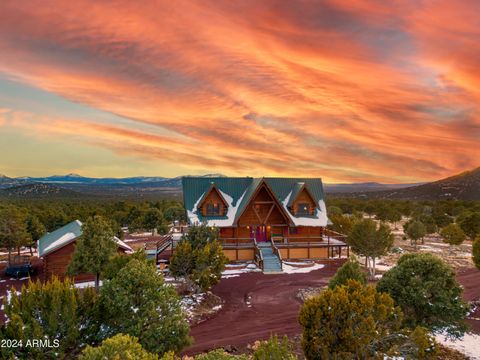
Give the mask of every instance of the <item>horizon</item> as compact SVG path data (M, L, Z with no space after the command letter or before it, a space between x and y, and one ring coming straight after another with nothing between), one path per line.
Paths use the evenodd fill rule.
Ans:
M56 1L47 4L33 0L29 2L4 2L0 4L0 149L0 173L12 177L45 177L49 174L79 173L86 177L111 178L162 176L170 178L190 174L220 173L230 176L320 177L326 183L377 182L387 184L411 184L438 180L478 167L480 128L480 60L480 31L476 18L480 3L439 1L434 3L403 2L398 4L338 0L288 3L276 0L225 2L186 0L174 3L139 4L120 0L114 5L89 1L81 4Z

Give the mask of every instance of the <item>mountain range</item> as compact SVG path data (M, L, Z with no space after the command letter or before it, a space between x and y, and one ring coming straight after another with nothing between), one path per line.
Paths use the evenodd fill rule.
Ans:
M21 197L25 198L36 197L86 197L90 196L101 197L114 197L118 198L133 197L149 198L157 196L181 198L181 177L168 178L164 177L150 177L102 178L84 177L77 174L69 174L46 177L22 177L12 178L0 174L0 197ZM360 198L387 199L433 200L446 199L480 200L480 167L442 180L428 183L386 184L371 182L343 184L325 184L325 191L331 196ZM206 174L205 177L223 177L223 174Z

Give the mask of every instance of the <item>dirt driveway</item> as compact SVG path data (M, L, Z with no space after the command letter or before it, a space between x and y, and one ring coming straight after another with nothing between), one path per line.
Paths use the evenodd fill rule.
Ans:
M186 350L185 354L190 355L220 347L231 346L242 348L256 340L266 339L272 334L294 336L302 333L297 318L301 302L296 297L299 288L317 287L327 284L329 279L341 265L341 260L336 262L326 263L324 268L303 274L291 274L265 275L261 273L251 273L223 280L212 290L215 294L223 298L225 302L224 306L216 316L193 327L191 333L195 340L194 344ZM464 297L468 301L480 301L480 271L473 269L460 269L458 273L458 279L465 289ZM469 321L475 332L480 333L479 321Z
M191 333L195 340L194 344L184 352L189 355L228 345L242 347L257 340L268 338L272 334L295 336L300 333L300 327L297 320L300 304L296 296L299 289L310 287L317 287L327 284L329 279L333 275L344 260L326 263L324 268L309 273L266 275L259 273L249 273L236 277L224 279L213 289L214 293L225 300L224 306L216 316L193 327Z

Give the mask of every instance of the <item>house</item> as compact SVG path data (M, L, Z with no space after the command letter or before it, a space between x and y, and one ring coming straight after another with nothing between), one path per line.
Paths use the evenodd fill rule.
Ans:
M272 178L226 177L209 178L203 177L184 177L182 181L184 201L189 224L198 224L202 223L220 228L220 238L225 254L231 261L254 260L272 251L281 259L324 259L341 255L342 249L349 250L343 235L329 231L326 227L329 221L327 216L324 191L321 178Z
M82 224L79 220L75 220L60 228L52 232L45 235L38 240L37 245L38 253L39 257L43 259L43 266L45 278L49 278L55 276L61 278L65 277L67 269L72 257L75 247L76 241L82 234ZM118 246L118 252L123 253L132 253L133 249L115 236L114 239ZM75 276L76 280L93 280L94 276L90 274L80 274Z

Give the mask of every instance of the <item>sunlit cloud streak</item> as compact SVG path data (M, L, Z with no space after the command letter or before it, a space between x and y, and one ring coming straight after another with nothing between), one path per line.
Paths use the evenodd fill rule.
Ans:
M475 16L476 3L464 1L456 7L447 2L418 4L418 2L306 1L287 2L279 1L189 1L138 3L126 1L26 2L5 1L0 6L0 73L13 79L99 110L110 112L128 120L126 124L106 123L95 118L59 117L54 118L13 109L0 114L0 124L41 137L68 134L77 141L109 149L123 156L182 163L196 170L211 169L233 175L287 175L320 176L333 181L414 181L435 179L478 165L480 132L478 107L480 78L480 33ZM151 132L145 130L145 123L156 128Z

